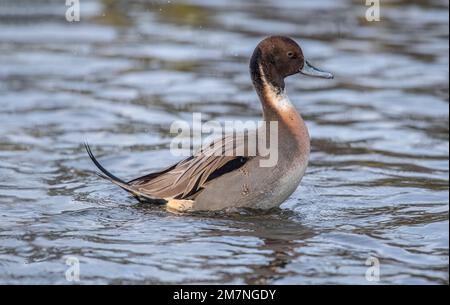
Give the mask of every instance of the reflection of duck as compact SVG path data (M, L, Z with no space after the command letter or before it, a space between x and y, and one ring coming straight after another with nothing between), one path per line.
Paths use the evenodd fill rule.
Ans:
M215 242L227 244L227 240L232 240L231 246L233 253L230 263L233 267L243 266L250 272L237 273L225 271L231 266L219 258L219 262L214 261L214 257L208 257L208 262L215 266L219 265L224 271L218 283L229 283L243 280L247 284L273 284L277 279L296 274L289 265L295 262L301 254L297 250L308 244L308 240L317 234L310 228L302 224L295 212L288 210L274 209L269 211L251 211L239 210L240 213L224 213L220 212L192 213L193 217L205 217L209 220L220 219L225 222L221 225L213 226L197 233L197 237ZM258 263L249 263L254 258ZM245 258L240 261L241 255ZM253 242L248 242L250 237Z
M277 122L278 130L277 162L272 166L265 167L261 165L266 156L245 154L224 154L217 156L217 150L228 152L227 148L232 150L249 140L238 136L227 136L216 142L213 148L208 147L200 154L186 159L163 171L147 175L128 182L119 179L102 167L94 157L87 144L86 148L93 162L102 172L101 176L111 181L131 193L140 200L153 203L164 202L170 210L180 211L201 210L219 210L235 207L246 207L266 209L278 206L291 195L300 182L308 163L310 148L310 141L307 128L303 120L288 98L285 92L285 78L299 73L315 77L332 78L332 74L316 69L305 60L301 49L295 41L286 37L269 37L260 43L255 50L250 63L250 70L253 83L262 103L265 122Z

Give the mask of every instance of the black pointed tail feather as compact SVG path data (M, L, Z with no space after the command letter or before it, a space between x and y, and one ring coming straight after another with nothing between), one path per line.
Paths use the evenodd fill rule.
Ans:
M85 148L89 156L92 161L96 166L103 174L111 179L111 180L122 183L123 184L127 184L126 182L112 174L103 167L97 160L93 154L91 149L88 143L86 142L84 143L85 147Z
M154 197L150 195L142 193L142 192L134 188L130 185L121 179L117 177L105 169L97 160L93 154L89 144L86 142L84 142L85 148L89 156L92 161L101 172L96 174L102 178L108 180L113 183L132 194L140 201L158 204L167 203L164 199Z
M141 202L145 203L158 204L166 204L167 202L166 200L154 197L143 193L129 185L128 184L113 180L109 177L106 176L101 173L97 173L99 177L109 181L125 190L133 195L135 198Z

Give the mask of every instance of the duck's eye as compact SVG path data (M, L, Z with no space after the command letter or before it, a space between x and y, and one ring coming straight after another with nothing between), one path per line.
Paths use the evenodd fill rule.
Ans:
M290 52L287 53L287 55L289 58L293 58L294 57L294 53L290 51Z

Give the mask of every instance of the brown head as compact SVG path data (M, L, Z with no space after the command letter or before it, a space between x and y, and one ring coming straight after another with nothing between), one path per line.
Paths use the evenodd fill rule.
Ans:
M257 46L253 54L250 64L250 69L253 82L257 88L263 86L263 82L266 81L277 91L283 91L285 87L284 79L289 76L301 73L305 75L330 79L333 78L333 74L322 71L314 67L305 60L302 50L296 42L290 38L279 36L273 36L265 39Z

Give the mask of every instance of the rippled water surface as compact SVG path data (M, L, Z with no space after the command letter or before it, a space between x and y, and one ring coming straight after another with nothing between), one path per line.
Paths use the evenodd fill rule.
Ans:
M65 283L66 258L72 256L80 259L81 283L145 283L366 284L366 261L370 256L379 259L382 284L448 284L449 248L449 46L448 0L382 1L381 22L366 22L364 1L273 1L201 0L179 1L81 1L81 22L66 23L64 1L26 1L0 0L0 283ZM205 119L260 119L260 106L249 79L247 62L257 42L270 34L290 35L300 42L309 61L336 74L334 81L293 77L287 82L290 98L306 119L312 138L311 162L302 184L281 209L265 213L243 212L230 215L216 214L177 216L155 207L140 205L121 190L99 179L81 144L86 137L105 166L120 177L131 178L165 167L179 159L169 154L169 125L176 119L190 120L192 112L202 112Z

